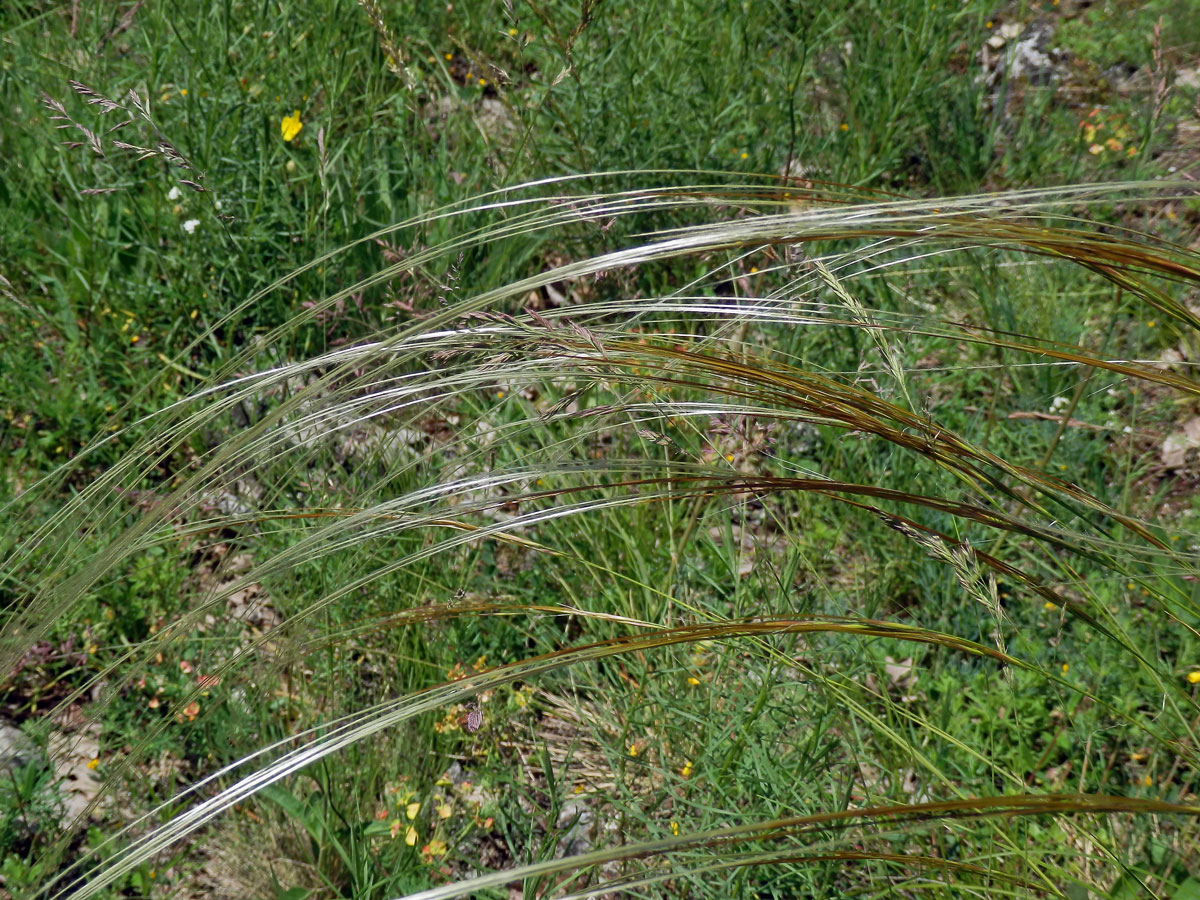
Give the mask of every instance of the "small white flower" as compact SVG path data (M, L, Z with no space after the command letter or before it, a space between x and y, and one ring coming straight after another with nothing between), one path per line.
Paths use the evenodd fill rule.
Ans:
M1068 398L1064 396L1056 396L1052 401L1049 410L1052 413L1056 413L1061 409L1067 406L1070 402Z
M173 186L166 196L168 200L174 201L180 198L181 192L178 186Z
M190 219L183 222L182 226L186 233L190 234L194 232L196 228L200 225L200 219Z
M1132 430L1130 426L1126 426L1122 429L1122 433L1127 434L1131 434Z
M218 199L214 201L215 208L218 212L223 209L223 204L221 200Z

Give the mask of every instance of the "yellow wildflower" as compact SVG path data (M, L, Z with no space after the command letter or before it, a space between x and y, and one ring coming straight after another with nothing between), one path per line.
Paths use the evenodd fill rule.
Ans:
M1188 682L1191 684L1196 684L1200 683L1200 670L1189 671L1186 677Z
M670 821L670 830L672 834L677 836L680 831L679 825L677 821Z
M96 770L100 762L99 758L94 758L87 763L87 768L91 770Z
M418 802L411 802L406 807L406 815L409 820L415 819L419 813L421 804Z
M1069 664L1067 663L1063 663L1061 667L1062 672L1064 675L1068 672L1069 668Z
M689 777L693 771L693 765L690 760L686 760L680 771L681 777Z
M700 680L693 676L689 676L687 679L687 683L692 686L697 686L701 683Z
M415 846L418 838L417 830L414 827L410 826L406 829L405 840L406 845L410 846Z
M1044 609L1048 611L1052 611L1057 609L1058 607L1056 604L1050 601L1046 601L1044 604Z
M300 113L299 109L295 109L292 115L283 117L281 124L281 133L285 142L291 142L299 134L303 127L300 117Z

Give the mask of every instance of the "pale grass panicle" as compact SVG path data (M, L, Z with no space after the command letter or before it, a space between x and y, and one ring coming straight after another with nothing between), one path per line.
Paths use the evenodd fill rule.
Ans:
M163 134L150 112L148 103L133 88L127 92L124 102L115 100L80 82L71 80L69 84L73 91L89 105L97 107L100 117L116 111L118 121L103 131L94 130L76 120L67 110L63 103L47 94L42 93L42 103L50 113L50 120L59 123L56 127L60 129L75 129L84 136L85 141L67 141L62 144L68 149L87 146L95 156L108 159L110 151L117 151L117 156L131 157L138 162L151 159L159 159L167 164L168 169L182 169L188 173L188 177L175 177L176 183L197 192L204 192L208 189L201 183L206 176ZM133 125L138 121L143 122L147 139L143 144L132 143L113 136L114 133ZM111 186L99 186L81 190L85 194L111 193L119 189Z

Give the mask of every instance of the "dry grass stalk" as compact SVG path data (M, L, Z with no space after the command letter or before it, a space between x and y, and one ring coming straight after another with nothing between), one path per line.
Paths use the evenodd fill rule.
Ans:
M51 121L59 122L57 129L76 129L84 135L86 141L67 141L62 144L69 149L87 145L97 157L107 157L106 148L133 155L135 162L157 158L163 160L168 166L196 173L193 178L177 178L178 183L198 192L208 191L200 182L205 176L192 163L162 132L151 115L148 102L131 89L125 99L129 105L111 98L80 82L72 80L68 81L73 91L89 105L98 107L101 116L118 110L125 118L105 131L106 138L74 119L60 100L43 93L42 102L51 114ZM139 118L147 123L151 132L152 141L149 147L107 136L132 124ZM93 187L81 191L83 195L104 194L118 191L117 187Z
M409 90L415 89L416 79L408 69L405 55L398 41L386 22L379 0L358 0L360 6L365 12L372 27L376 34L380 48L384 54L387 67L390 72L403 80Z

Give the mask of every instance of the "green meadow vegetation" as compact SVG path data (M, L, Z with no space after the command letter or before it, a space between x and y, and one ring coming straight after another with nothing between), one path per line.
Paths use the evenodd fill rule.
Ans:
M10 2L0 10L0 799L0 894L17 898L711 898L1200 898L1200 379L1200 202L1200 5L1156 0L845 0L833 3L591 0Z

